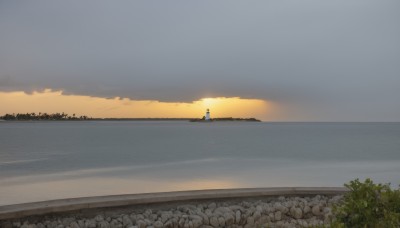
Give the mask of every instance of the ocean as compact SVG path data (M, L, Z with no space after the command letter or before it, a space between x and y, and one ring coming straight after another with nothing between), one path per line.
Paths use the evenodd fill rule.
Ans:
M73 197L202 189L302 186L341 186L345 183L356 178L372 178L375 182L400 184L400 123L297 123L241 122L195 123L180 121L91 121L79 122L68 121L64 122L0 122L0 205L12 204Z

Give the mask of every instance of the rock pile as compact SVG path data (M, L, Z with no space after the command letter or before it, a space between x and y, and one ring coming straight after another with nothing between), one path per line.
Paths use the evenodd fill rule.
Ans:
M329 224L332 215L331 206L341 201L341 196L336 196L330 197L318 195L314 197L288 197L270 198L263 200L253 201L229 202L231 201L179 205L168 210L162 210L148 209L131 213L112 216L105 216L105 214L99 214L95 217L87 218L77 216L73 217L63 217L45 218L41 221L31 222L28 219L10 222L8 226L20 228L160 228L164 227L171 228L179 227L188 228L195 228L202 227L206 228L219 227L241 227L245 228L256 227L311 227L324 224Z

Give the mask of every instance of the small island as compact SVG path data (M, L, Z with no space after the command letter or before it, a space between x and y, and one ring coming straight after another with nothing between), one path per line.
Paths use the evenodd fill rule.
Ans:
M215 122L232 121L237 121L254 122L260 122L262 121L255 118L237 118L229 117L225 117L223 118L215 118L208 120L203 119L205 118L199 119L191 119L188 121L193 122Z
M191 119L188 121L193 122L212 122L217 121L215 122L230 121L238 121L255 122L260 122L262 121L255 118L235 118L231 117L217 118L211 118L210 114L210 110L208 109L207 108L206 115L201 118L197 119Z
M205 118L197 119L191 119L188 121L193 122L215 122L232 121L238 121L255 122L260 122L262 121L255 118L240 118L226 117L224 118L214 118L209 120L205 120Z

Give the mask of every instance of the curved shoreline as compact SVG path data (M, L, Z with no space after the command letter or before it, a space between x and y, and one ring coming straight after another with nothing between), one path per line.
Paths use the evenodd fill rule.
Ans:
M275 188L255 188L233 189L224 189L204 190L186 191L168 192L152 193L134 194L87 197L64 199L36 202L12 205L0 206L0 220L7 220L33 216L40 216L48 214L63 213L93 209L117 208L121 207L147 205L151 204L154 205L159 204L180 203L189 201L216 200L241 199L250 198L289 196L309 196L322 195L329 196L342 195L348 191L345 187L277 187Z

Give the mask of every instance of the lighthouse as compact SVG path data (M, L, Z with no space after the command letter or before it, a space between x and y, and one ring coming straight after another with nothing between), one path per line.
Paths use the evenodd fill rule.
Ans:
M210 116L210 112L208 108L206 112L205 119L206 121L210 121L211 120Z

